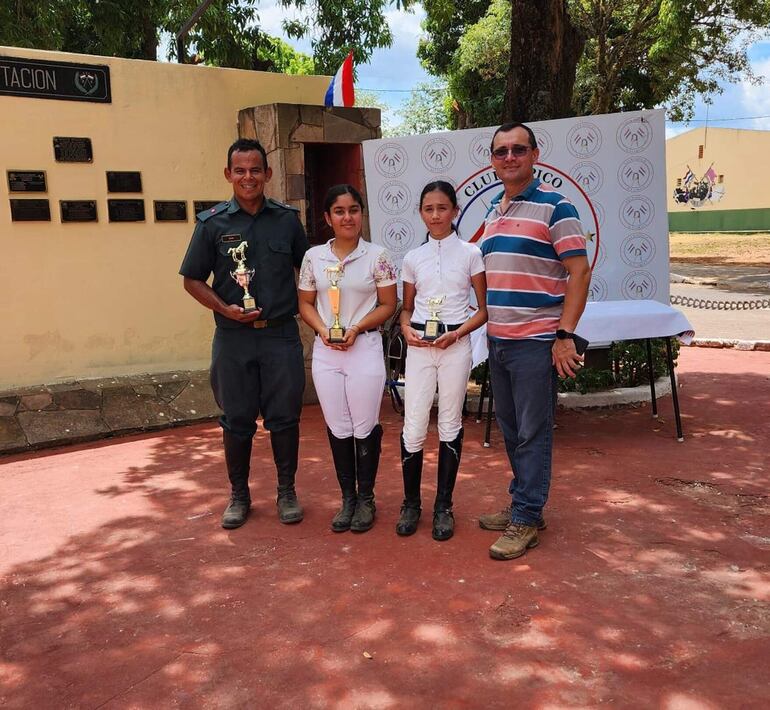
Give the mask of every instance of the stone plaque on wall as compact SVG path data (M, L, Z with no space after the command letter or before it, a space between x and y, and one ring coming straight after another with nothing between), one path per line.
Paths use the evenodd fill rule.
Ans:
M69 200L65 201L60 201L61 222L94 222L98 221L97 212L97 204L95 200Z
M187 205L185 201L154 201L155 222L166 221L187 221Z
M108 213L110 222L132 222L145 221L145 209L143 200L134 200L108 199Z
M93 162L93 152L91 139L86 137L54 137L53 142L55 160L58 162Z
M45 199L11 199L10 202L12 221L51 221L49 200Z
M45 171L20 171L8 170L7 173L9 192L47 192L46 175Z
M107 191L113 193L142 193L142 188L141 173L137 171L107 171Z

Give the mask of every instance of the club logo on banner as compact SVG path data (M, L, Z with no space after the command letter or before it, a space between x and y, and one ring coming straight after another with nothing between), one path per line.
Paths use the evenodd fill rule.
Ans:
M652 298L668 303L668 229L665 187L665 135L663 110L655 110L532 123L540 153L533 172L545 189L557 190L573 203L580 216L593 271L590 293L590 300L618 300ZM363 144L372 241L385 245L399 267L406 252L422 244L426 230L418 211L419 196L426 183L439 179L446 180L456 187L460 209L456 224L460 237L471 242L480 242L492 200L504 189L490 163L490 146L495 127L368 141Z
M489 167L470 176L456 188L461 206L461 211L456 221L456 225L461 236L471 242L478 242L482 237L485 219L490 210L491 200L503 190L502 185L493 169ZM600 231L598 220L587 195L578 183L570 176L549 165L538 163L535 167L535 174L544 184L549 185L570 199L580 214L586 240L589 262L593 265L597 257Z

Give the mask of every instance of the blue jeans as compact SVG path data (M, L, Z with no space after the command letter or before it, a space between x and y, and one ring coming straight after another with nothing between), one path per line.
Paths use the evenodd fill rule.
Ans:
M535 526L540 519L547 500L550 486L555 402L557 387L557 375L551 359L552 341L526 340L495 340L489 339L489 364L496 419L504 438L507 453L513 472L513 478L509 490L512 497L512 522Z

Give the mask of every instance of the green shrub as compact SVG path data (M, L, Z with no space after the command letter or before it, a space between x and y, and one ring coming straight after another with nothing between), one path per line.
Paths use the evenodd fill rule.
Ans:
M559 392L577 391L583 394L589 392L618 387L634 387L649 383L646 342L642 340L613 342L610 347L608 357L610 368L585 367L578 372L575 378L559 379ZM652 339L651 344L654 375L655 379L668 374L665 339ZM673 339L672 346L672 354L675 365L679 354L679 342Z

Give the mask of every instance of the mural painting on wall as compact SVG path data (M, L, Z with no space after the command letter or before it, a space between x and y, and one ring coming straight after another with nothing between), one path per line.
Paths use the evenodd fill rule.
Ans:
M688 165L685 175L677 181L673 196L675 202L685 204L694 209L710 204L715 204L723 198L725 193L725 188L722 180L724 176L718 176L712 164L699 180Z

